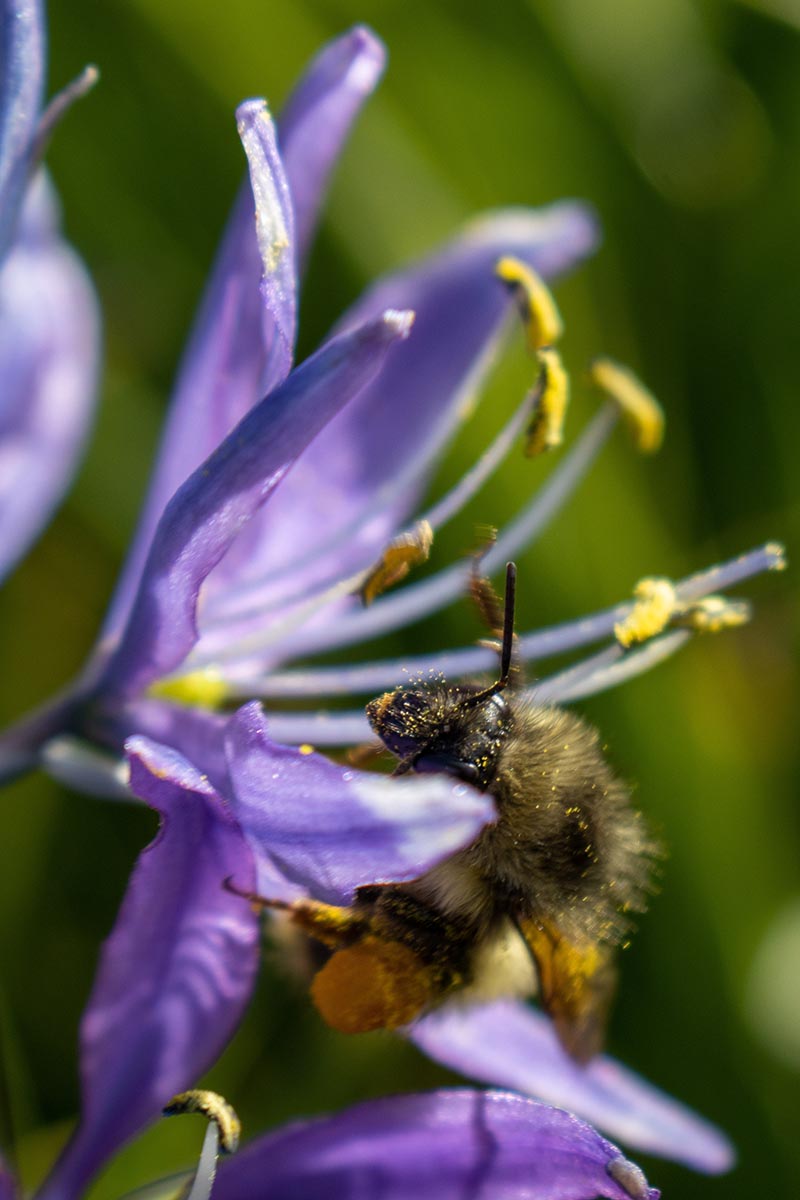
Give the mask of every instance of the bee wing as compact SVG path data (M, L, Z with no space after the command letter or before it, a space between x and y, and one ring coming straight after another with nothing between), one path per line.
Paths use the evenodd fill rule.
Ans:
M528 918L519 920L518 926L534 959L539 977L541 1003L553 1021L560 1041L567 1052L578 1062L585 1063L602 1049L609 1010L616 986L616 975L612 950L605 945L587 940L579 943L568 941L553 924Z

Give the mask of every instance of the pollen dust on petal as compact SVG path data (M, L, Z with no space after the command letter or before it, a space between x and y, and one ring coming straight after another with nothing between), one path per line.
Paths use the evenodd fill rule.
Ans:
M353 946L336 951L316 976L311 987L312 998L320 1014L329 1026L343 1033L355 1033L398 1028L411 1022L434 997L434 988L430 970L408 947L399 942L385 941L373 936L367 936Z

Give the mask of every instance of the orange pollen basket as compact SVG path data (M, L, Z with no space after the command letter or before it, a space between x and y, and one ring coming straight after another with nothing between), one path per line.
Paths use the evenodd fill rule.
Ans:
M384 1029L395 1029L409 1023L435 998L436 991L432 971L405 945L369 935L352 946L336 951L316 976L311 987L312 998L321 1016L332 1028L344 1033L358 1033Z

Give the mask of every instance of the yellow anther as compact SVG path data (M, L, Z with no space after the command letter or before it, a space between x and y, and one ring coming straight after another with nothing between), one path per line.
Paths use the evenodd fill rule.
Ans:
M147 693L153 697L166 699L182 705L207 709L218 709L228 697L227 684L217 671L210 667L183 675L158 681L150 686Z
M544 282L535 271L522 261L512 257L503 257L496 263L495 273L510 289L518 305L526 330L530 349L536 351L557 341L563 333L563 322L553 296Z
M703 633L715 633L744 624L751 618L751 606L745 601L735 601L722 596L712 595L686 606L676 617L675 624Z
M400 535L391 542L384 551L380 559L371 570L360 589L360 594L365 606L371 605L375 598L407 576L412 567L420 564L428 559L433 540L433 530L428 521L422 520L411 530Z
M634 590L635 603L629 614L620 622L615 625L614 630L618 642L625 648L644 642L662 632L666 627L679 607L674 586L667 578L645 578L640 581Z
M771 560L768 569L771 570L781 571L787 569L787 563L785 547L781 543L775 542L770 542L765 547L766 552L770 555Z
M672 583L669 579L645 578L638 583L634 591L635 602L628 616L616 625L614 631L619 643L626 649L660 634L669 625L684 628L699 633L715 633L742 625L750 619L751 609L747 601L733 600L721 595L713 595L682 604Z
M314 747L310 744L306 743L302 743L297 747L300 754L304 756L308 756L314 753Z
M655 398L628 368L605 357L594 359L589 368L589 378L591 383L607 395L618 407L632 434L637 449L644 453L653 453L659 449L663 438L665 420L663 410Z
M542 370L537 385L537 399L531 422L528 428L525 455L532 457L562 444L564 421L569 398L569 379L558 351L552 348L542 348L536 353Z
M202 1089L194 1089L176 1095L162 1111L167 1116L198 1113L217 1124L220 1151L225 1154L232 1154L238 1149L241 1132L241 1123L233 1107L220 1095L214 1092Z

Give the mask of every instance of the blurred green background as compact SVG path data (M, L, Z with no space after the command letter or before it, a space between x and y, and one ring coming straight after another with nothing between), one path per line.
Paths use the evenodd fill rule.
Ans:
M100 64L103 81L59 129L49 156L70 234L94 274L105 312L106 370L98 425L76 485L55 521L0 595L1 718L8 721L71 677L92 642L136 516L175 364L244 162L233 122L234 105L247 95L266 94L275 109L319 43L359 20L370 22L391 49L387 77L356 129L337 176L304 293L301 350L306 353L370 277L429 247L479 208L579 196L594 202L606 236L597 258L557 289L567 327L564 354L575 370L601 349L632 363L660 397L668 414L668 439L657 460L638 460L619 434L566 512L521 560L521 630L617 602L644 573L680 575L773 537L797 545L800 408L796 402L800 259L800 3L796 0L506 0L502 3L321 0L51 0L50 89L61 86L89 60ZM584 705L669 849L661 890L627 954L609 1047L627 1063L727 1128L740 1150L740 1166L721 1181L634 1154L667 1197L796 1195L800 1067L800 883L796 794L795 571L751 582L756 618L746 629L701 640L649 676ZM155 826L148 812L77 796L38 776L19 782L4 796L0 909L2 1026L19 1157L28 1184L40 1178L76 1111L75 1035L101 939L108 931L131 864ZM330 1109L372 1094L434 1085L450 1077L389 1035L348 1040L324 1029L304 998L268 964L246 1024L209 1080L238 1107L249 1135L294 1115ZM192 1161L202 1133L194 1122L165 1122L122 1155L95 1188L99 1200ZM435 493L458 476L518 400L531 369L515 342L434 483ZM433 568L464 552L476 522L502 523L548 468L517 455L436 548ZM473 613L464 604L377 646L376 653L466 643L479 635ZM593 406L577 392L569 422L574 434Z

